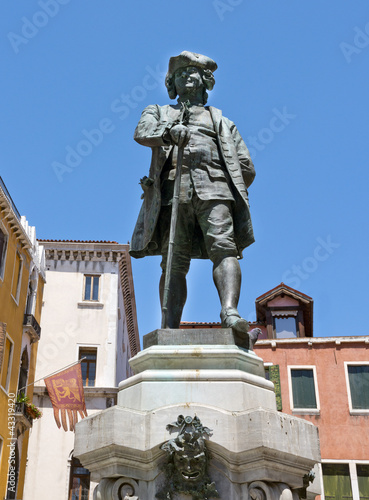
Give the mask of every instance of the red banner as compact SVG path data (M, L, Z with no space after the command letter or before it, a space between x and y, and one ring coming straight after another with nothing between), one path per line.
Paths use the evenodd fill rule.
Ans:
M45 379L47 390L53 407L55 420L59 429L62 424L64 431L68 431L67 420L66 415L68 415L69 423L69 429L74 432L75 425L78 421L78 412L83 419L87 414L84 396L83 382L80 363L71 367ZM59 417L60 410L61 422Z

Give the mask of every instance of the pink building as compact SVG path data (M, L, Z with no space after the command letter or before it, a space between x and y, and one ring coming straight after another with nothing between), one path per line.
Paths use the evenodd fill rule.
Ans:
M369 336L313 338L313 302L312 298L282 283L256 299L257 324L251 326L262 328L262 333L254 348L255 353L264 360L266 374L275 384L278 410L309 420L319 428L322 462L319 467L322 495L320 500L369 500ZM204 324L186 323L183 327L204 327ZM219 327L218 323L214 323L206 327Z

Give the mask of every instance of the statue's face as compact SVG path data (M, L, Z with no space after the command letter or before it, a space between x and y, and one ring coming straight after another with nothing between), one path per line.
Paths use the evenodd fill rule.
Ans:
M198 89L204 86L201 74L199 69L192 66L187 66L189 67L180 68L175 72L174 77L174 81L177 93L180 97L196 93Z
M197 454L185 451L182 452L178 451L174 453L174 464L176 472L180 477L181 480L191 483L197 483L203 481L206 473L206 457L204 451Z

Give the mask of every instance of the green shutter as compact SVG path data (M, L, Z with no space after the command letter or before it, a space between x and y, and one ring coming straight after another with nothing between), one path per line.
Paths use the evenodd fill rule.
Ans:
M357 471L358 481L360 500L369 500L369 465L365 464L357 464Z
M312 369L291 369L291 373L292 387L294 408L297 409L313 408L317 408L316 398L315 394L314 375Z
M273 365L269 366L269 378L274 384L276 398L277 408L278 411L282 411L282 402L281 393L280 376L279 365Z
M326 500L352 500L352 494L350 477L348 464L322 464L323 474L324 492Z
M369 409L369 365L348 365L348 370L350 387L352 406L353 409Z

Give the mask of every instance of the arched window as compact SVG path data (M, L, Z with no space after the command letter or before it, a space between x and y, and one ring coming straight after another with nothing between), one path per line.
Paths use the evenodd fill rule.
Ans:
M89 496L90 482L90 474L89 470L84 468L78 459L72 456L70 472L69 493L68 500L88 500Z
M37 288L37 273L35 269L34 269L31 274L30 276L28 288L26 307L25 314L30 315L28 314L34 315L35 308L36 304Z

